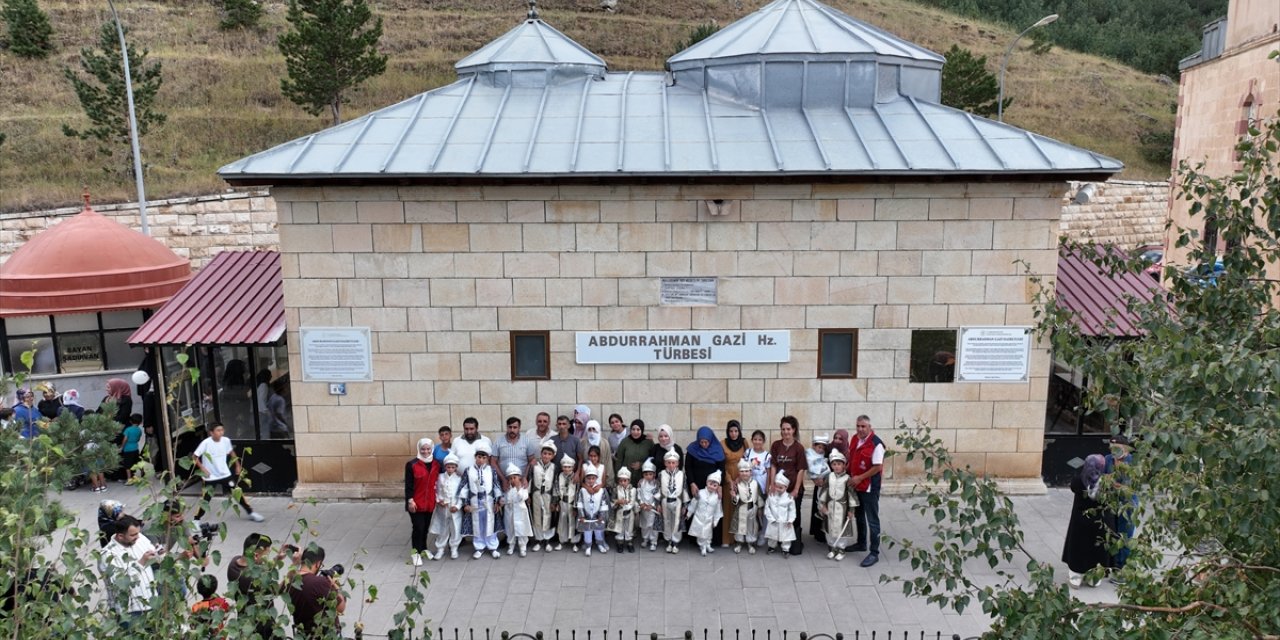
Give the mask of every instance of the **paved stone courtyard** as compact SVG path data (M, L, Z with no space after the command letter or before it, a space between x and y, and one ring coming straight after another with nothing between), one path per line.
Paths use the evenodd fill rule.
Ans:
M851 554L842 562L829 561L805 533L810 544L802 557L736 554L725 548L703 559L690 544L677 555L647 552L594 554L591 558L565 551L473 560L464 542L460 559L424 563L431 579L425 606L433 630L444 627L447 640L459 629L459 640L484 639L487 628L494 640L504 631L553 634L558 629L566 640L572 631L615 634L677 636L688 630L726 631L727 639L740 630L745 640L754 629L762 640L766 634L827 633L886 632L967 637L986 631L989 622L977 608L958 615L903 596L899 584L880 584L881 575L904 575L910 568L897 561L895 550L883 548L881 562L869 570L857 566L863 554ZM208 569L225 582L225 567L247 533L261 531L280 541L299 528L298 519L307 519L328 555L329 564L364 565L364 571L348 571L348 576L379 586L380 601L367 605L351 600L343 620L349 637L354 621L363 620L367 638L383 635L414 570L409 561L409 523L399 502L301 504L284 497L250 497L256 509L268 519L260 525L229 514L227 540L214 546L222 552L222 565ZM1058 560L1071 503L1070 492L1052 488L1047 495L1014 497L1026 534L1027 549L1041 560ZM80 515L80 525L96 531L95 508L101 498L121 499L133 509L144 500L144 491L113 483L109 492L97 495L82 489L62 495L65 503ZM886 535L917 539L927 535L926 522L908 511L908 500L887 495L880 504ZM1114 590L1107 584L1077 592L1082 599L1115 601ZM986 565L973 567L973 575L995 577Z

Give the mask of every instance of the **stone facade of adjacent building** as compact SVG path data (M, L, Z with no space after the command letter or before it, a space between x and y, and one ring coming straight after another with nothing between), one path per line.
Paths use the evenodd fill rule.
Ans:
M1180 79L1173 158L1175 163L1183 161L1194 167L1203 164L1202 171L1209 176L1226 176L1239 167L1234 147L1250 127L1277 117L1280 106L1280 59L1270 59L1271 53L1280 48L1280 4L1270 0L1230 0L1227 18L1206 26L1204 44L1200 53L1184 60ZM1204 231L1204 218L1190 216L1191 203L1173 192L1170 199L1170 218L1174 226ZM1167 260L1186 265L1188 250L1171 247ZM1175 235L1166 239L1172 246Z

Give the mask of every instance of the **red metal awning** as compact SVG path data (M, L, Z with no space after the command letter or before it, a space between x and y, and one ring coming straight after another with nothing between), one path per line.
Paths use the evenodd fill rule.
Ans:
M129 344L202 344L206 345L269 344L279 341L285 330L285 320L280 255L273 251L221 252L165 305L128 338Z
M1159 282L1144 274L1127 273L1111 275L1099 270L1095 264L1079 253L1063 253L1059 255L1056 296L1060 304L1072 313L1076 325L1084 336L1135 337L1143 335L1136 316L1128 311L1127 301L1129 297L1149 303L1159 288ZM1119 252L1119 248L1111 248L1113 252Z

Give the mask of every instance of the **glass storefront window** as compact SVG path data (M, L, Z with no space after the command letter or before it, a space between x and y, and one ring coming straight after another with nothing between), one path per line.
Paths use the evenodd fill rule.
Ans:
M282 345L254 347L254 390L255 410L258 416L259 434L260 439L293 439L293 427L292 406L289 387L288 362L287 346Z
M211 347L217 392L218 415L225 426L227 435L234 440L256 439L255 415L250 378L248 374L249 348L241 346Z
M8 343L9 360L6 371L10 373L23 372L27 370L21 359L22 352L35 350L34 364L30 373L40 375L49 375L57 373L57 369L52 340L50 337L33 337L31 338L11 338Z
M81 331L95 331L99 329L98 320L98 316L95 312L88 314L81 314L54 316L55 329L60 333L64 332Z
M103 370L103 362L102 343L97 333L80 333L76 334L60 334L57 343L58 359L61 364L60 373L78 373L99 371Z
M143 314L142 310L131 310L127 311L102 312L102 318L103 328L108 329L134 329L140 326L143 322Z
M133 328L125 331L108 331L104 333L104 339L106 354L106 368L114 370L134 368L143 360L143 349L139 346L134 346L127 343L127 339L134 332Z
M197 365L196 360L195 349L177 349L170 347L164 347L163 352L166 385L170 385L177 381L176 386L173 390L172 407L182 424L172 426L175 433L187 426L190 419L191 425L198 428L206 422L198 388L192 383L189 372L177 360L177 353L187 353L189 357L185 367L193 367Z
M143 323L145 313L141 310L50 316L17 317L0 320L0 362L8 372L26 371L21 364L21 352L30 350L33 340L39 348L33 373L39 375L86 373L99 371L132 369L142 358L141 350L127 344L127 338Z

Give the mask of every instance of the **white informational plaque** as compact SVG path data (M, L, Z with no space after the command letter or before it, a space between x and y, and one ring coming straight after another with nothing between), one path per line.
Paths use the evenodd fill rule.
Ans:
M303 381L343 382L350 381L369 381L373 380L370 327L300 327Z
M715 306L717 302L717 277L665 277L661 279L660 292L660 304L664 306Z
M962 327L960 331L960 342L956 382L978 382L1015 383L1026 382L1029 377L1030 351L1033 328L1028 326L989 326L985 327Z

